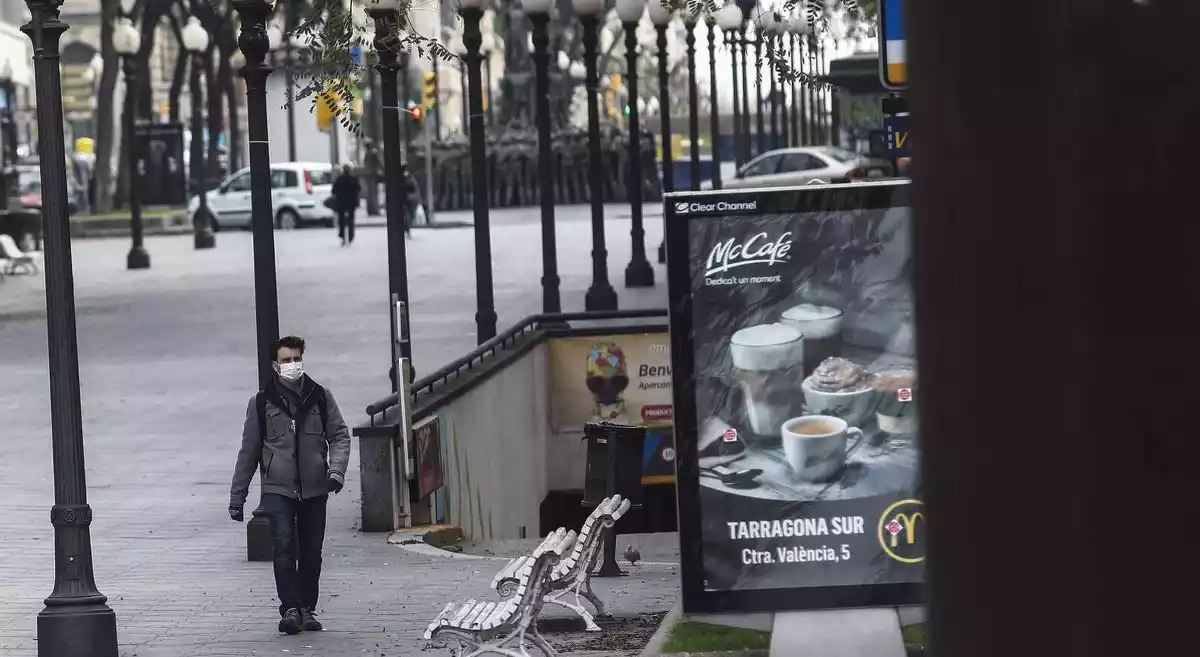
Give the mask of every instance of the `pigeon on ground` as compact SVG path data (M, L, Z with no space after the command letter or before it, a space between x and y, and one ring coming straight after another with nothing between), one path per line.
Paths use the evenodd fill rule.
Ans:
M631 563L629 565L635 565L641 558L640 552L631 545L628 545L624 553L624 558Z

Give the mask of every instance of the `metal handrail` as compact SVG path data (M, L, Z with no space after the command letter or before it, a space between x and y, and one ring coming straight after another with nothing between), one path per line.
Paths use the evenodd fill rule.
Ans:
M435 388L447 384L499 350L506 348L527 334L542 327L573 321L598 321L614 319L632 319L658 317L665 317L668 313L666 309L637 309L628 310L541 314L531 315L521 320L515 325L482 344L474 350L415 382L411 387L414 399L425 393L432 393ZM366 411L373 421L375 416L386 411L398 403L398 394L392 394L368 405Z

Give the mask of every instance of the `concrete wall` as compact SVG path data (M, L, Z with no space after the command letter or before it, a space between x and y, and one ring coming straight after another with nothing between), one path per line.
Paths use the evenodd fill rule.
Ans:
M436 411L442 423L442 448L445 485L438 493L444 506L446 522L459 526L469 538L479 540L520 538L523 527L528 536L538 535L540 505L551 488L547 477L549 430L548 347L543 343L462 396ZM582 481L582 468L577 478Z

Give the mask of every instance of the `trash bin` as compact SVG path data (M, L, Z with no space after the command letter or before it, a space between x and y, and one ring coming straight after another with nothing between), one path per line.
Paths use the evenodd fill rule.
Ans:
M606 497L619 494L635 506L640 505L642 496L642 478L644 445L646 430L644 426L623 425L606 422L590 422L584 425L584 438L587 442L584 499L584 506L596 506Z

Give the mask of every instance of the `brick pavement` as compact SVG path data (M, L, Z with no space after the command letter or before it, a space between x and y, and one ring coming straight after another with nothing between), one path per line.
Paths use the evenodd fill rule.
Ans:
M386 544L386 536L357 533L357 469L352 467L345 491L331 502L322 616L330 632L277 638L270 566L244 562L245 528L229 521L225 511L230 473L245 409L255 378L251 241L248 232L220 233L216 251L194 252L189 236L148 238L154 268L134 273L124 270L125 240L85 240L74 244L85 436L97 582L118 615L123 656L302 655L414 655L425 652L418 635L447 598L484 594L496 563L415 554ZM52 498L44 295L40 277L15 277L0 287L0 409L6 453L0 468L0 656L36 655L35 618L53 584L53 534L47 518ZM281 328L310 339L309 371L333 390L349 419L359 421L366 404L383 395L387 386L386 247L382 230L365 228L352 248L339 249L330 230L277 233ZM415 359L420 371L429 371L468 351L475 343L472 231L422 231L409 243ZM497 303L501 328L539 309L540 237L536 211L498 213L493 235ZM579 310L590 278L587 208L559 209L559 247L566 309ZM676 588L673 569L646 565L619 582L597 584L619 612L665 611ZM611 275L624 307L664 306L665 281L653 290L629 291L619 284L629 251L628 220L608 220ZM650 259L661 235L661 219L647 220Z

